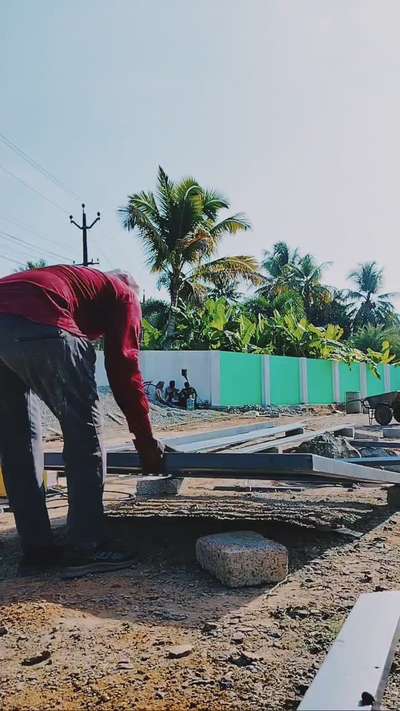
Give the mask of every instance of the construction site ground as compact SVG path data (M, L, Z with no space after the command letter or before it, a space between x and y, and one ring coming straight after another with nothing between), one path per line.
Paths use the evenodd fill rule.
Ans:
M108 476L105 498L109 508L108 522L111 535L124 547L136 549L137 561L130 570L66 581L56 574L35 578L17 578L18 545L12 515L4 512L0 517L0 709L29 711L101 709L180 710L295 710L360 593L400 588L400 514L386 505L386 488L369 486L308 488L298 491L256 493L213 490L217 484L244 485L243 481L189 480L179 498L138 502L127 497L136 490L134 477ZM236 528L257 530L285 544L289 551L289 577L276 587L227 589L197 566L193 549L198 535ZM271 425L300 419L315 431L340 423L368 424L366 415L350 416L314 412L308 416L265 420ZM400 709L400 657L395 658L384 700L384 709ZM106 441L110 447L129 442L129 432L112 420L106 427ZM49 511L55 527L63 527L66 511L65 497L49 498ZM170 437L181 432L208 430L212 426L209 421L202 427L195 423L157 434ZM218 421L218 428L264 420L236 417ZM359 538L333 530L339 526L362 533ZM60 449L58 437L46 449Z

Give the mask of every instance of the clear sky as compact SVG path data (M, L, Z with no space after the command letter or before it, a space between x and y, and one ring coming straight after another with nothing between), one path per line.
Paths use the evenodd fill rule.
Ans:
M220 254L251 253L259 257L274 241L283 240L334 264L326 273L327 282L344 288L348 271L362 261L376 259L385 269L387 291L399 289L400 185L400 3L396 0L83 0L4 0L0 5L0 62L1 96L0 131L44 166L81 199L65 194L0 142L0 274L5 274L17 267L3 256L21 261L41 255L51 263L59 254L81 260L80 232L68 224L69 213L80 219L79 202L86 201L89 219L100 209L103 221L90 232L90 255L99 257L103 268L122 266L132 270L149 295L156 293L155 278L148 273L139 239L121 229L116 211L129 193L154 187L158 163L175 179L189 174L229 196L234 211L246 211L254 226L253 232L224 240ZM23 179L59 207L26 188L5 169ZM36 244L36 251L11 239L9 235Z

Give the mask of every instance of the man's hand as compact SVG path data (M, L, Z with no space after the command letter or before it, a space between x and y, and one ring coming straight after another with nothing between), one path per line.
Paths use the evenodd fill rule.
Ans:
M162 442L155 439L152 439L147 442L139 444L138 442L134 442L141 459L143 474L161 474L164 470L164 458L165 448Z

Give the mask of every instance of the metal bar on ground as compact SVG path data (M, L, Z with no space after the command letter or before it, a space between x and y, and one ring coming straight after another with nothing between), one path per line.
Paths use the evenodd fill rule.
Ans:
M360 707L367 710L378 708L384 692L396 646L400 635L400 592L396 591L361 594L353 608L321 667L299 706L297 711L359 711Z
M165 441L168 446L172 447L178 452L185 453L193 452L218 451L242 443L254 440L276 438L277 435L285 435L290 432L299 434L305 431L300 422L292 425L285 425L277 427L266 427L264 429L256 429L233 435L228 435L215 438L209 436L209 433L204 433L202 439L195 442L191 440L183 443L179 442L179 438L170 439Z
M249 454L227 453L166 453L165 458L165 473L172 476L194 478L202 477L211 478L226 478L229 473L236 478L247 478L275 480L307 475L315 475L337 480L395 484L400 484L400 475L394 472L350 463L343 460L332 459L310 454L271 454L267 453ZM118 472L140 470L141 466L139 454L131 452L108 452L107 457L107 471ZM45 469L63 469L62 455L58 453L45 453Z
M391 466L400 467L400 456L389 456L376 457L370 456L362 457L346 458L342 461L347 461L348 463L355 464L363 465L371 467L384 467Z
M222 437L238 435L259 430L264 431L262 430L272 431L282 426L276 426L263 422L259 424L249 424L236 427L228 427L210 431L206 430L196 434L189 434L168 439L162 440L170 446L195 442L200 442L205 439L210 440L218 439ZM302 427L302 422L295 422L284 427L285 431L289 431L289 427Z
M387 449L400 449L400 441L394 441L379 439L369 440L355 439L350 440L350 444L356 448L367 448L365 447L378 448L376 447Z

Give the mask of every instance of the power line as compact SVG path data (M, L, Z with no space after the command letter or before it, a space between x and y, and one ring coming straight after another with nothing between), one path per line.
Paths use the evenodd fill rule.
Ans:
M60 247L64 249L65 245L51 238L47 237L30 225L26 223L17 221L17 220L4 217L4 216L0 215L0 220L7 222L16 226L26 231L34 236L36 236L43 240ZM71 261L73 260L73 257L70 257Z
M67 187L53 174L45 168L37 161L30 156L16 144L0 132L0 141L13 151L50 181L66 193L80 201L80 197L74 192Z
M28 241L22 239L15 236L10 233L0 230L0 236L6 239L8 239L33 249L36 251L55 257L69 260L70 258L66 256L48 249L42 249L41 247L34 244Z
M24 180L6 168L0 163L0 169L6 174L12 177L18 181L27 188L39 195L45 200L65 214L67 214L67 210L59 204L49 198L41 192L32 186Z
M19 265L22 266L24 266L23 262L19 261L1 254L0 253L0 258L2 258L3 259Z
M17 237L11 233L0 230L0 236L11 240L34 249L37 251L42 252L55 257L63 259L70 260L70 258L66 256L48 249L43 250L36 245L30 242Z
M101 236L105 237L104 233L105 232L101 231L100 234L95 234L95 238L97 241L97 248L101 255L108 265L110 267L112 267L112 262L104 248L100 243L99 245L99 240L96 238Z

